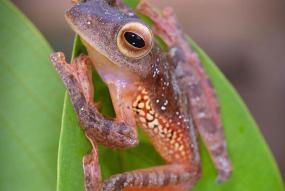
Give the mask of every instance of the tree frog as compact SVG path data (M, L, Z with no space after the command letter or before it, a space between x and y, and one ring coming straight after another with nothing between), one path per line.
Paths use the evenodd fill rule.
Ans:
M65 14L66 19L70 26L80 37L87 49L88 55L80 54L70 65L66 62L64 54L60 52L53 53L50 58L64 83L67 89L81 125L93 146L92 153L83 157L83 166L85 177L85 191L117 191L121 190L132 191L136 190L147 191L155 190L166 191L186 191L193 187L201 175L201 167L197 139L197 133L202 137L218 171L218 181L224 181L230 176L232 169L227 152L221 120L218 101L213 88L196 54L187 43L187 39L181 30L172 11L168 9L164 10L162 15L155 11L145 2L141 1L137 8L139 12L148 16L155 22L152 28L139 19L134 12L119 0L86 0L76 2ZM111 176L106 180L102 182L98 160L97 145L99 143L112 148L128 148L136 146L138 142L136 123L140 126L148 136L157 151L165 161L165 165L131 171ZM93 66L107 85L116 115L116 119L109 119L102 115L93 99L94 92L91 71ZM154 39L155 34L160 35L168 46L168 52L164 52L158 45Z

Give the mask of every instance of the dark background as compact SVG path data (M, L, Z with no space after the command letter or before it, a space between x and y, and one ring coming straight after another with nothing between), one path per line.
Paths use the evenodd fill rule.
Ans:
M220 68L235 87L243 98L254 116L277 160L284 178L285 174L285 136L285 95L285 0L188 0L156 0L156 4L160 6L170 5L174 8L180 22L184 29L208 54ZM31 0L13 0L14 3L26 14L45 36L55 50L62 50L70 56L72 47L74 34L67 25L63 18L64 10L70 6L70 0L51 0L47 1Z

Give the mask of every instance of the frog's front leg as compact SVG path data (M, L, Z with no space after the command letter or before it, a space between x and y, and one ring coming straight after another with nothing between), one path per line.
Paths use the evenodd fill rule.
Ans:
M96 105L93 101L93 88L91 70L91 64L88 56L82 55L77 58L75 58L72 64L67 64L65 60L64 54L59 52L51 55L51 60L59 74L65 85L71 98L75 110L82 126L85 131L90 139L95 140L109 147L122 148L130 147L134 146L138 143L137 134L135 128L128 124L117 120L113 120L107 119L101 115L96 107Z

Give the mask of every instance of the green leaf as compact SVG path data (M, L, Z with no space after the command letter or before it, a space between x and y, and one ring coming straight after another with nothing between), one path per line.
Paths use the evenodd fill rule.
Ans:
M208 190L215 191L238 191L242 190L257 191L266 191L270 190L279 191L283 191L283 183L275 162L267 146L252 117L236 92L214 64L200 48L191 41L191 43L197 52L216 88L221 104L222 119L225 127L225 131L230 157L232 161L234 169L232 176L227 182L220 184L216 183L216 171L202 142L201 147L201 151L203 175L194 189L196 191ZM91 148L82 131L77 120L68 96L66 96L65 102L59 153L58 184L57 191L76 191L84 189L83 180L82 159L83 155L89 153ZM100 147L100 164L104 179L105 177L125 171L152 166L163 163L161 159L140 130L140 144L137 148L121 151ZM96 100L101 102L103 106L103 113L110 116L114 116L108 92L106 87L100 79L98 75L94 72L94 81L96 92ZM78 38L76 38L74 48L74 56L86 51ZM134 6L131 0L124 1L130 3Z
M52 51L50 47L33 25L7 0L0 0L0 88L0 162L0 190L43 191L51 191L55 189L56 185L56 161L62 109L62 101L64 93L64 88L52 66L49 61L48 56Z
M227 182L221 184L215 183L216 173L214 167L204 146L201 148L202 166L203 176L197 185L193 190L198 191L202 190L221 191L229 190L234 191L264 191L269 190L280 191L284 191L284 185L279 170L273 157L253 118L249 112L246 106L232 86L209 57L190 39L193 48L198 53L199 57L212 81L217 92L221 105L221 111L225 134L227 142L230 157L233 164L233 174Z

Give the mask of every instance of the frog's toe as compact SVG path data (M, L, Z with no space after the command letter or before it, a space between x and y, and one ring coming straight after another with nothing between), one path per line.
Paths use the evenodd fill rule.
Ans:
M223 182L225 181L231 176L232 172L232 167L230 163L226 160L223 162L225 163L224 168L218 170L218 173L217 182Z
M64 64L66 63L65 56L63 52L54 52L56 53L52 53L50 56L50 59L52 63L56 66L60 64Z
M114 129L112 130L110 130L110 134L108 136L108 143L112 143L109 145L112 147L128 148L136 146L138 143L137 133L135 129L130 127L123 123L119 123L118 126L114 127Z
M138 140L136 131L132 128L127 126L123 126L125 127L120 131L119 132L124 138L125 145L126 144L130 146L134 146L138 144Z

